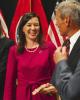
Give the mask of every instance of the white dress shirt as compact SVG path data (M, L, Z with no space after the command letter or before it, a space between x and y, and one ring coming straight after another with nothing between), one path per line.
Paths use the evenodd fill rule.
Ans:
M74 35L70 37L70 47L69 54L70 54L76 42L80 35L80 30L78 30Z

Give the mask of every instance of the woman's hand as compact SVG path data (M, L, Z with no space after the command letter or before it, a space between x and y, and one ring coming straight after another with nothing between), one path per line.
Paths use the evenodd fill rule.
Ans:
M57 93L57 91L55 87L51 84L50 83L46 83L46 84L41 85L32 92L32 95L35 95L39 93L47 94L51 95L55 93Z

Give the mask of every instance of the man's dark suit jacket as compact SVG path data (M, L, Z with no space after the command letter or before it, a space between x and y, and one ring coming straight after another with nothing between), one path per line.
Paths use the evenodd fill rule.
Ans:
M79 59L80 57L80 36L75 44L70 54L67 63L68 64L69 68L74 75L75 70ZM54 72L52 77L51 83L56 86L57 83L56 83L59 80L55 78L57 75L62 73L62 69L59 69L56 74L56 72L55 73ZM61 89L64 88L63 85L59 85L59 87L61 87ZM63 67L62 68L64 68L65 67L65 65L62 65ZM62 100L66 100L66 98ZM60 78L60 77L57 77L57 78ZM71 100L74 100L74 99L71 99ZM67 100L69 100L67 99ZM75 100L77 100L75 99ZM65 72L66 73L66 72ZM77 83L76 83L77 84ZM62 90L63 91L63 90ZM65 91L66 92L66 91Z
M1 38L0 39L0 100L2 100L4 87L5 74L6 70L7 59L8 55L9 49L14 43L14 41L9 39L5 37Z
M58 90L62 98L62 100L80 100L80 59L78 64L79 65L77 65L75 70L74 73L71 72L67 63L67 61L63 60L64 61L60 61L56 66L56 71L57 75L56 73L55 78L56 82L55 80L56 86L56 87Z

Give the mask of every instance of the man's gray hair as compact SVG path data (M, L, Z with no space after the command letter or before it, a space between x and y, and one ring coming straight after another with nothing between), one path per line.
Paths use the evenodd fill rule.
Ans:
M71 20L72 18L73 23L74 23L80 27L80 3L76 1L64 1L62 2L56 6L55 11L56 13L56 11L60 11L61 16L59 16L63 19L68 16L70 16Z

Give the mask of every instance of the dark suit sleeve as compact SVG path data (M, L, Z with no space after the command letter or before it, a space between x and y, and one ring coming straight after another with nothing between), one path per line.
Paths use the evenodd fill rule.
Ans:
M72 72L71 72L67 63L68 62L64 60L64 61L59 62L56 66L56 68L55 75L51 78L54 78L54 80L52 79L51 83L56 86L59 91L60 94L63 99L65 98L65 100L79 100L80 96L80 60L79 62L74 73L72 75Z
M8 55L9 50L12 45L14 45L14 41L10 40L7 40L5 43L3 48L4 48L2 52L3 53L1 58L0 61L0 72L1 72L5 70L7 61Z
M1 51L0 64L0 86L2 89L2 84L4 84L5 76L6 70L6 66L8 55L9 49L14 43L14 41L10 40L5 40L4 43L4 45L2 45Z
M10 48L14 43L15 42L9 39L5 38L1 41L3 41L0 45L0 100L2 99L4 87L5 76L6 72L6 67L8 56L9 50Z

